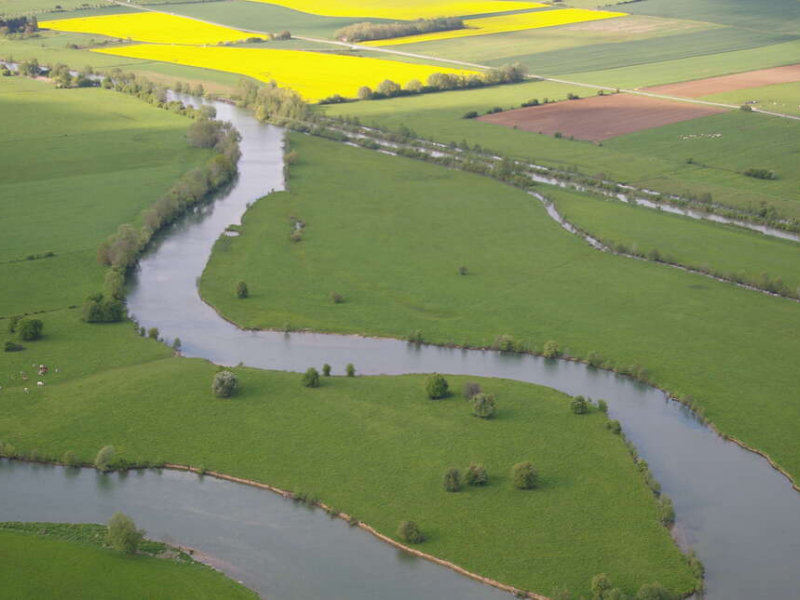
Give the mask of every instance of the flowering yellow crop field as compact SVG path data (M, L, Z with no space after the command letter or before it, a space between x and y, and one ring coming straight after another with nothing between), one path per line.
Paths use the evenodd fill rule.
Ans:
M400 20L484 14L504 12L542 7L542 4L531 2L504 0L255 0L281 6L299 11L323 16L342 17L366 17Z
M265 36L239 31L235 29L210 24L182 17L152 12L137 13L47 21L39 22L40 27L53 30L104 35L114 38L129 39L141 42L201 45L244 40L248 38Z
M247 48L152 45L133 45L96 50L95 52L148 60L153 60L235 73L251 77L266 82L273 80L283 87L292 88L308 101L316 101L335 94L355 98L360 87L365 85L375 89L382 81L389 79L402 85L415 78L424 83L431 73L469 74L474 72L389 60L300 51Z
M439 32L428 34L368 42L363 45L382 46L387 46L474 36L518 31L562 25L627 16L627 13L580 9L560 9L554 10L533 12L465 20L466 29Z

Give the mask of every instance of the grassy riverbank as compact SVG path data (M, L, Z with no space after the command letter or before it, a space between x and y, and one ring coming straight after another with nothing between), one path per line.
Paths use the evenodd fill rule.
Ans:
M184 555L173 558L160 558L155 555L168 550L164 544L149 542L145 544L152 552L128 557L108 548L103 542L106 527L95 525L68 525L48 523L33 524L0 524L0 545L3 549L3 558L0 562L0 586L5 597L21 600L34 600L59 597L66 600L92 598L171 600L178 598L191 598L201 600L232 599L258 599L257 595L234 581Z
M245 327L309 329L403 337L418 329L431 342L486 346L507 333L535 351L555 339L568 354L585 357L598 352L608 366L644 365L656 383L680 395L692 394L721 430L765 451L796 477L800 476L799 405L791 398L800 381L793 359L800 353L796 303L756 293L663 266L600 253L559 228L532 197L489 179L297 135L291 137L300 160L291 170L290 193L277 194L254 205L246 215L241 237L220 240L200 284L203 296L227 316ZM252 297L238 301L233 288L237 280L247 281ZM292 242L293 217L305 221L303 241ZM330 300L331 291L344 296L341 305ZM468 267L469 275L458 275L460 266Z

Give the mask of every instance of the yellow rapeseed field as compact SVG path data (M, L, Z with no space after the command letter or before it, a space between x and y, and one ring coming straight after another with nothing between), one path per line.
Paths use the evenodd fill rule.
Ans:
M540 3L506 0L255 0L313 14L336 17L368 17L401 20L496 13L542 7Z
M96 52L230 72L252 77L265 82L273 80L282 86L294 89L305 99L313 102L335 94L353 98L357 96L358 88L365 85L374 89L384 80L389 79L402 85L415 78L424 83L429 75L436 72L445 73L466 74L474 72L380 59L300 51L248 48L151 45L133 45L96 50Z
M368 42L364 45L387 46L457 38L517 31L556 26L626 16L626 13L580 9L559 9L555 10L533 12L465 20L466 29L439 32L428 34Z
M114 38L131 39L139 42L201 45L240 41L253 37L262 37L266 36L243 32L235 29L209 24L183 17L151 12L137 13L47 21L39 22L40 27L54 30L103 35Z

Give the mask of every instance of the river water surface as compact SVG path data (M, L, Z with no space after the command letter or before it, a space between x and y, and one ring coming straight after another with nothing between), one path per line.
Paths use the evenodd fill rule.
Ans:
M724 440L697 422L690 412L660 391L606 371L597 370L583 364L528 356L411 345L401 341L336 335L242 331L224 320L198 298L197 283L215 242L229 224L239 223L248 205L270 191L283 189L282 130L257 123L247 112L217 102L218 118L232 121L243 135L239 178L225 195L174 226L142 260L129 294L129 310L144 327L156 327L167 340L180 336L184 355L203 357L218 363L298 372L328 362L338 374L352 361L362 375L440 372L513 379L552 387L563 392L608 399L611 416L622 421L623 428L675 504L678 519L675 535L682 545L695 548L706 567L707 598L715 600L749 599L796 600L800 561L800 497L785 478L760 457ZM506 594L399 551L346 524L262 490L185 473L151 472L109 475L0 461L0 520L105 521L115 509L128 513L155 538L165 537L213 555L221 568L271 600L326 597L330 599L419 598L490 599Z

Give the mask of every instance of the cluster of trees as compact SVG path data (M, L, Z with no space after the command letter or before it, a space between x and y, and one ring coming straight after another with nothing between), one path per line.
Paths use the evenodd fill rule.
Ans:
M29 317L13 316L9 319L8 330L9 333L16 336L16 338L22 341L33 341L41 339L44 323L39 319ZM16 344L12 341L5 342L4 351L11 352L22 350L23 346Z
M257 119L262 122L271 121L285 122L295 120L300 121L305 120L310 116L311 108L297 93L290 89L278 87L277 83L273 81L265 85L259 85L251 80L240 79L238 83L237 92L241 106L253 109Z
M480 464L474 463L469 465L464 478L464 482L468 485L477 487L488 485L488 475L485 467ZM457 492L461 490L462 484L461 474L458 468L450 468L445 473L443 483L445 491L452 492Z
M81 71L73 76L68 66L59 62L49 70L48 76L54 80L58 88L87 87L92 87L99 86L100 82L92 78L94 72L91 66L87 66Z
M126 312L125 305L121 298L115 295L106 296L102 293L96 293L89 296L82 307L83 316L83 320L90 323L104 323L121 321L125 316Z
M391 80L384 80L374 90L367 86L362 86L358 92L358 98L362 100L379 99L425 93L462 89L472 89L488 86L519 82L525 79L527 75L527 67L519 63L493 68L482 74L462 75L451 73L432 73L427 79L424 85L419 80L411 80L404 87Z
M360 42L401 37L445 31L462 29L466 26L461 18L453 17L441 17L432 19L421 19L413 21L386 23L379 23L365 22L353 24L342 28L335 32L335 37L341 41L350 42Z
M33 57L32 59L20 62L18 66L18 71L20 75L30 77L39 77L42 73L42 68L37 59Z
M747 169L743 173L743 175L754 178L766 180L774 180L778 178L776 173L770 169L760 168L754 168L752 167Z
M38 30L38 22L36 16L23 16L0 19L0 36L29 36Z

